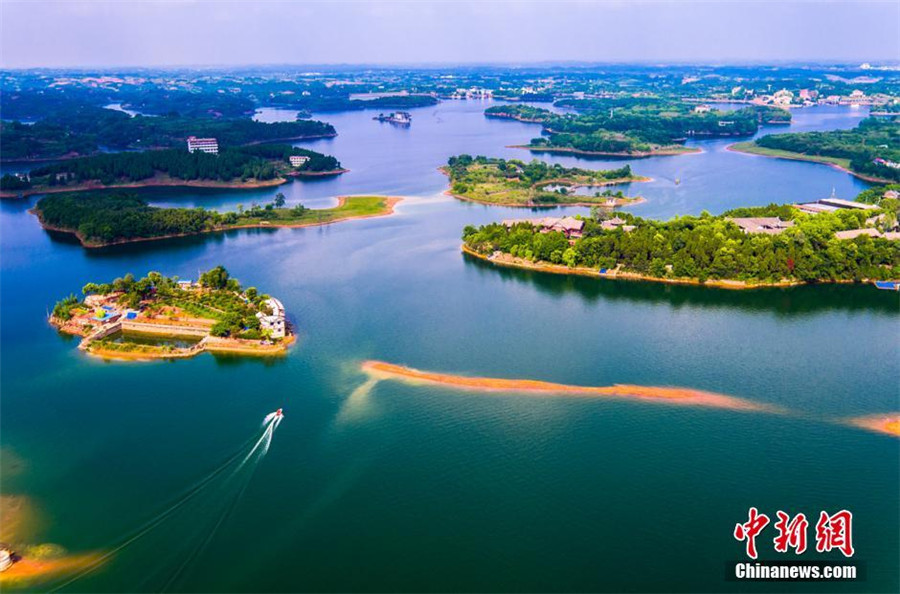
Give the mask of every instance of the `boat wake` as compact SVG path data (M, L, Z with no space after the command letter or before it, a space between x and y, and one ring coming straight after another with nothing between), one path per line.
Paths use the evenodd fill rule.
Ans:
M199 479L143 524L108 548L89 565L49 590L53 592L60 591L77 582L92 575L100 566L138 544L157 529L170 523L175 517L184 518L184 524L192 534L181 540L180 547L175 544L167 546L168 554L178 560L179 566L174 572L166 563L154 564L144 581L150 581L160 573L164 573L166 582L162 585L151 585L149 590L168 591L182 578L189 567L206 549L213 540L219 529L230 518L244 494L259 463L269 450L275 431L284 418L280 409L266 416L259 431L219 465ZM163 555L155 555L155 559L162 559Z

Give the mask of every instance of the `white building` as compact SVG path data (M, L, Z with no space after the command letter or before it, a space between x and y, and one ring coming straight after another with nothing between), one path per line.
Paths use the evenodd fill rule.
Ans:
M218 154L218 144L216 138L198 138L194 136L187 137L187 143L188 151L191 153L198 151L211 154Z
M256 315L260 322L261 327L263 331L268 331L272 338L283 338L286 334L286 316L283 304L278 299L270 298L265 301L265 305L273 312L269 315L259 311Z
M307 156L294 155L290 155L289 159L291 166L296 167L300 167L304 164L309 161L310 158Z

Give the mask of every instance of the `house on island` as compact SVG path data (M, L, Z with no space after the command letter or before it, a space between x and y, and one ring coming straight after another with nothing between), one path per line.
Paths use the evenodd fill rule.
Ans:
M698 114L707 113L711 111L711 107L705 104L701 104L694 107L693 111Z
M187 147L189 152L192 153L198 151L210 154L218 154L218 146L217 139L213 138L198 138L194 136L187 137Z
M302 166L310 160L309 156L294 155L290 155L289 158L290 165L293 167L298 168Z
M745 234L763 233L766 234L778 234L794 225L793 221L785 221L777 217L736 217L726 219L738 225Z
M581 237L584 224L583 220L572 217L544 217L542 218L502 220L501 224L509 228L522 223L528 223L534 226L542 233L547 233L553 231L557 231L563 233L568 239L575 239Z
M286 316L283 304L278 299L270 298L263 303L273 312L268 315L258 311L256 315L260 322L261 329L268 332L272 338L283 338L286 334Z

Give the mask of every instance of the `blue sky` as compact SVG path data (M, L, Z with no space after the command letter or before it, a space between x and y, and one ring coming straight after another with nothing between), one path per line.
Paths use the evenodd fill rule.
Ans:
M621 62L637 61L721 63L725 62L824 61L875 62L900 61L900 1L785 1L750 0L728 1L484 1L342 1L90 0L0 0L0 64L5 68L69 66L91 67L120 66L371 63L519 63L552 61Z

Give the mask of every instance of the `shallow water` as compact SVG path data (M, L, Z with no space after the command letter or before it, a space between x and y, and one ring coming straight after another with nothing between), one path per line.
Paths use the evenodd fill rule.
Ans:
M867 590L898 590L898 441L834 422L847 417L898 411L898 294L855 286L802 287L745 292L555 276L492 267L458 252L462 227L529 212L460 202L442 195L447 180L436 168L458 152L528 158L525 150L504 148L536 136L538 126L484 118L482 102L447 102L413 111L413 125L406 129L375 123L368 112L317 115L337 126L339 137L301 144L337 156L351 172L340 177L248 192L173 190L145 192L154 203L226 208L271 200L277 190L311 207L330 205L341 194L378 193L408 196L394 216L316 228L243 231L89 251L42 231L27 210L32 201L0 203L0 285L3 394L0 443L27 461L23 473L4 479L3 491L32 495L49 520L34 539L81 551L104 548L158 512L175 494L217 465L256 429L264 415L282 406L286 416L233 516L219 529L206 552L185 569L179 589L208 591L453 591L735 591L739 585L724 581L723 565L744 555L731 533L752 505L767 513L853 510L856 558L868 564ZM221 262L242 281L281 298L301 335L286 358L257 360L207 355L173 362L105 362L84 355L45 323L48 306L86 282L154 270L188 279ZM826 166L739 155L718 140L696 142L703 154L624 161L655 182L632 185L649 200L633 212L660 217L829 195L851 197L866 184ZM701 389L789 409L789 417L619 401L460 392L442 387L369 381L358 365L372 358L429 371L602 386L620 383ZM187 516L147 542L147 557L122 556L71 588L85 592L151 589L144 578L181 561L153 553L198 530L200 519ZM792 130L852 127L864 113L841 107L797 110ZM552 156L551 161L597 167L623 164ZM760 546L763 558L775 557L768 537ZM847 584L828 584L830 590L859 590Z

